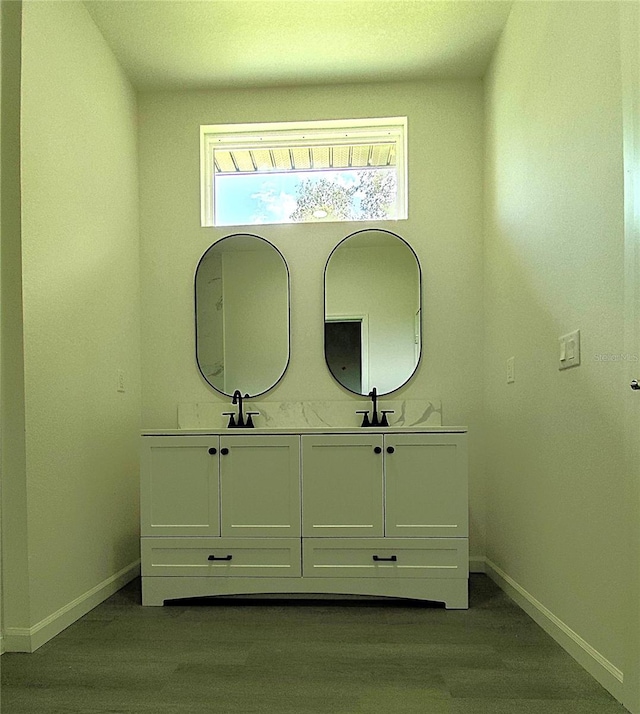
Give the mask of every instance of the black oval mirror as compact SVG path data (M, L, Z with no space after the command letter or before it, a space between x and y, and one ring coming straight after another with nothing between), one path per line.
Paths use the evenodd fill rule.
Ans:
M394 233L379 229L366 229L349 235L339 243L329 256L325 269L325 358L331 374L343 387L357 394L366 395L375 387L381 396L401 388L415 373L421 353L421 270L417 256L408 243Z
M274 387L284 375L289 362L290 340L289 270L283 256L273 245L261 237L249 234L234 234L217 241L204 254L198 264L195 275L196 355L198 368L205 380L216 390L230 397L236 389L254 398Z

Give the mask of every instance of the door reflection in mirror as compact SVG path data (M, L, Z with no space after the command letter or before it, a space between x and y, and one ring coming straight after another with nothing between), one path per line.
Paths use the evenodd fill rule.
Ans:
M289 362L289 271L283 256L273 245L264 239L250 234L234 234L217 241L203 255L196 270L195 281L196 345L197 364L205 380L219 392L231 396L236 389L251 396L257 396L272 388L283 376Z
M363 352L363 344L366 348L367 342L363 337L363 318L346 318L330 317L325 322L325 350L326 360L331 372L340 374L340 383L352 392L361 393L363 388L362 367L367 361Z
M379 394L388 394L403 386L415 372L421 355L421 270L416 254L406 241L391 232L379 229L367 229L350 235L338 244L329 257L325 270L325 358L331 374L345 389L366 396L375 385Z

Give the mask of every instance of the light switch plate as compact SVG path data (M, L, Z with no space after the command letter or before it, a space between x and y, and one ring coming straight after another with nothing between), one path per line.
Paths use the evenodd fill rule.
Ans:
M559 338L559 369L561 370L580 365L580 330L576 330Z
M511 357L507 359L507 383L515 383L515 357Z

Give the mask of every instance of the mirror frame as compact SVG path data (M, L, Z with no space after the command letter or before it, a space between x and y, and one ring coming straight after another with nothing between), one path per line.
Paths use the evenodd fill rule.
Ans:
M263 237L250 233L243 232L226 235L212 243L204 252L197 263L193 279L194 301L194 350L196 365L200 374L206 383L218 393L230 398L234 395L219 389L209 381L201 369L198 350L198 302L196 282L201 264L211 249L227 239L242 236L248 236L259 240L266 244L278 253L285 267L287 279L287 360L279 377L266 389L260 392L246 395L243 389L243 396L254 398L265 394L277 386L283 378L287 371L291 360L291 280L289 266L282 252L272 243Z
M344 385L337 379L331 369L327 360L326 338L325 331L327 304L327 271L332 257L339 247L349 239L358 235L371 232L384 233L399 240L410 250L414 257L418 271L419 328L420 326L420 333L419 354L411 374L395 389L385 392L379 392L377 396L385 396L393 393L406 386L415 375L422 361L423 353L423 316L422 312L423 299L422 268L417 254L410 244L403 238L394 232L381 228L367 228L353 232L341 240L331 251L325 263L323 281L323 345L325 364L332 379L343 389L360 397L369 395L355 392Z

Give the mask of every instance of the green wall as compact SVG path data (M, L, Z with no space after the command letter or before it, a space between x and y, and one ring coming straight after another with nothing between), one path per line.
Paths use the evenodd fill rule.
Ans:
M0 410L2 501L2 609L3 631L8 621L19 627L27 627L29 623L26 473L25 458L24 363L22 319L22 262L20 237L21 219L20 174L20 88L21 66L21 31L22 3L2 3L0 10L2 29L1 39L0 130L0 232L0 318L1 322L0 343Z
M22 259L21 322L23 353L16 366L24 370L23 408L26 431L23 468L2 474L11 487L5 495L5 511L20 509L24 517L4 525L7 550L21 549L12 575L5 569L5 591L28 608L27 620L6 616L7 635L19 637L42 625L45 619L138 560L138 469L137 446L140 401L136 96L82 3L25 3L23 7L22 47L21 146L22 231L11 236ZM124 369L128 391L116 393L117 369Z
M487 558L594 649L599 657L614 668L624 669L625 589L625 466L623 456L624 398L629 390L625 376L622 128L619 15L617 3L529 3L515 4L486 81L485 262L485 410L487 486ZM583 360L579 367L559 372L559 336L580 328ZM506 359L515 355L516 383L506 384Z
M326 368L323 349L323 272L329 253L344 236L368 226L379 226L400 234L414 247L423 268L424 353L422 363L412 381L397 394L399 398L443 400L446 424L470 426L471 439L472 550L482 553L482 441L480 433L482 349L482 86L479 80L252 90L158 92L140 93L140 197L143 377L143 428L176 428L177 403L218 402L222 413L229 403L206 384L195 367L193 317L193 275L198 260L211 243L229 233L248 231L270 240L283 253L291 271L292 332L290 366L280 385L261 399L281 401L354 399L334 381ZM372 116L408 116L409 220L383 223L338 223L218 228L200 228L199 155L199 126L205 124L357 118ZM378 301L382 285L371 287L371 298Z

